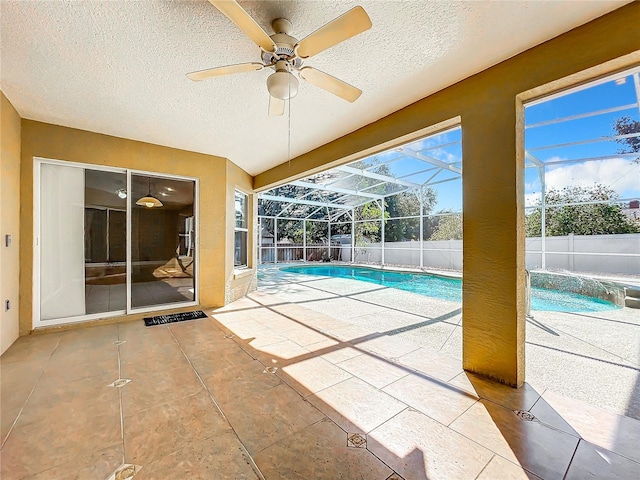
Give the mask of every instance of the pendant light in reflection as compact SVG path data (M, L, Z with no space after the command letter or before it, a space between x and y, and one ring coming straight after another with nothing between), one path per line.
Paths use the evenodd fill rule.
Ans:
M151 191L150 182L152 178L148 177L148 192L147 196L142 197L136 201L136 205L143 206L147 208L161 207L163 206L162 202L155 197L151 195Z

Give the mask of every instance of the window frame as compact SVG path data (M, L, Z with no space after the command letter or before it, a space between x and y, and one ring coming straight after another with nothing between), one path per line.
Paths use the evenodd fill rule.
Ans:
M249 195L246 193L236 188L234 191L234 264L234 270L244 270L249 268L249 218L248 220L249 212ZM236 264L236 235L241 232L245 232L245 239L240 246L241 248L240 258L245 258L245 264L240 263ZM239 195L244 199L243 206L243 221L244 227L238 225L238 220L235 215L237 211L236 206L237 199Z

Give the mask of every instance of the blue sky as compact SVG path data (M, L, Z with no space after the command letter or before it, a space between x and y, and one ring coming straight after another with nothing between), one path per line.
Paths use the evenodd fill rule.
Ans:
M601 183L609 186L615 190L621 198L638 198L640 194L640 165L633 163L633 159L616 156L622 145L612 140L601 141L593 143L536 150L540 147L567 143L610 136L616 133L613 128L615 120L625 115L635 120L640 120L638 107L634 106L625 110L533 128L527 128L525 136L525 148L543 162L561 160L611 156L611 158L594 161L551 166L546 169L547 188L553 187L558 188L571 185L591 185ZM526 125L532 125L539 122L637 103L633 76L627 76L623 81L612 81L525 108ZM525 198L529 204L540 195L540 183L536 168L527 168L525 172Z
M542 126L527 128L525 134L525 148L544 162L611 156L601 160L548 166L546 170L547 188L562 188L566 186L579 184L587 186L600 183L610 186L623 198L640 198L640 165L631 158L625 158L615 155L623 146L612 140L576 145L545 148L550 146L616 135L613 127L614 121L624 115L640 121L638 106L634 106L624 110ZM542 122L637 103L633 78L630 74L622 81L611 81L530 106L525 109L526 126ZM462 160L461 129L456 129L447 133L426 138L409 146L415 150L453 142L458 143L426 152L430 155L448 163ZM439 196L435 210L462 210L462 184L459 180L432 186ZM540 184L537 168L525 168L525 201L529 205L540 196ZM393 173L398 177L409 171L409 165L398 162L390 165ZM424 174L407 179L421 182L427 179ZM442 173L436 179L448 178L452 174Z
M617 154L623 146L613 140L601 140L616 133L613 128L615 120L624 116L640 121L640 113L637 105L618 111L541 126L535 126L539 123L638 103L632 75L622 78L579 90L528 106L525 110L526 127L525 134L525 148L539 160L549 162L598 157L608 157L603 159L547 166L545 174L547 189L576 185L590 186L599 183L607 185L616 191L621 199L640 198L640 163L634 163L632 158L621 157ZM462 166L462 130L458 127L417 141L404 146L457 167ZM427 169L431 166L392 149L360 161L362 167L385 163L393 176L421 184L427 181L438 169L421 173L414 172ZM442 169L430 182L431 186L437 193L437 203L433 211L462 211L462 180L454 173ZM525 205L532 205L540 196L541 187L537 168L525 168ZM359 183L353 176L335 184L344 188L353 188ZM577 145L559 145L586 140L599 140ZM444 183L432 183L447 179L455 179Z

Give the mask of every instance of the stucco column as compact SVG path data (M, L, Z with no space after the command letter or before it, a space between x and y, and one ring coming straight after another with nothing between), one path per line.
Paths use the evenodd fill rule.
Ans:
M488 88L480 97L485 101L476 104L472 112L462 116L464 173L463 183L463 366L465 370L483 375L513 386L520 386L524 380L525 277L524 262L525 244L523 210L523 162L516 154L516 116L515 99L502 97Z

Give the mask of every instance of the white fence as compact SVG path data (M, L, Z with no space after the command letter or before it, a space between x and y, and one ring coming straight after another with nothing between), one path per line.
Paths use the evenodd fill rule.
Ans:
M640 275L640 234L622 234L618 235L595 235L585 236L571 235L545 238L546 269L611 274L623 274ZM383 251L379 242L355 247L355 261L366 263L381 263L384 255L384 263L420 267L420 241L408 241L404 242L385 242ZM423 241L422 263L423 267L458 270L462 270L462 240L449 240L447 241ZM542 238L526 238L526 264L528 269L537 269L542 267ZM340 260L349 262L352 258L352 245L342 245ZM486 248L492 248L489 242Z

